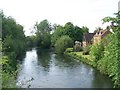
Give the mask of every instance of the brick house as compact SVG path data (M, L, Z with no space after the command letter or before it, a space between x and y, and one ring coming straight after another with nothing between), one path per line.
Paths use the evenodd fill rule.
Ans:
M94 36L93 38L94 40L93 44L95 45L99 43L102 39L110 33L110 31L108 30L98 30Z
M82 46L83 48L87 46L92 44L93 40L92 42L93 36L96 34L94 33L86 33L84 34L83 35Z

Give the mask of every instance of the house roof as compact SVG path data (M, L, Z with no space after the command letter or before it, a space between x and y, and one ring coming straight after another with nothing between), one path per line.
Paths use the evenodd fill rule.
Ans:
M110 33L110 31L108 30L98 30L94 36L105 36L107 34L105 33Z
M91 41L95 33L86 33L84 34L83 35L83 41Z

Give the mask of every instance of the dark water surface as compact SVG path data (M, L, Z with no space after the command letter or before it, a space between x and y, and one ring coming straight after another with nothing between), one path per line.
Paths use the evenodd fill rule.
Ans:
M33 49L31 50L26 52L26 55L21 64L20 70L18 74L17 81L17 83L18 87L27 88L25 87L36 88L108 88L113 87L113 85L110 79L107 77L101 74L96 70L90 66L82 63L75 60L66 59L66 58L59 56L58 56L52 52L50 52L46 50Z

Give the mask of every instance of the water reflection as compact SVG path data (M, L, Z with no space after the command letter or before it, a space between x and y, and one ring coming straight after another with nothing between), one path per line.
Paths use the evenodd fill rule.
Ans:
M45 71L49 71L49 69L51 61L51 56L50 58L51 54L49 51L50 50L43 50L39 49L37 50L38 60L38 64L43 67L44 67L44 68Z
M18 81L17 85L20 87L41 88L95 88L112 87L112 83L111 83L110 79L102 75L97 71L88 65L86 65L77 61L68 59L62 56L58 56L52 52L50 52L47 50L43 50L37 49L39 50L33 49L31 51L27 51L26 54L26 56L23 61L21 65L21 69L19 72L17 80Z

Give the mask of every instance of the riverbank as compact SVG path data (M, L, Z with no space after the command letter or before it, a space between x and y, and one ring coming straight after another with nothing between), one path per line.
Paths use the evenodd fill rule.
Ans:
M94 57L92 57L89 55L83 55L83 52L75 52L69 51L71 52L67 51L64 53L65 55L70 57L81 61L94 67L98 66L96 65L98 64L94 61Z
M80 60L80 61L89 65L90 65L98 70L103 74L104 74L110 77L111 79L113 83L115 83L113 79L114 78L111 78L110 75L106 74L103 72L100 71L103 71L98 68L100 66L98 66L96 61L95 61L94 57L93 57L89 55L83 55L83 52L74 52L71 50L72 51L67 50L69 51L66 50L64 54L66 55L64 56L68 56L68 57L73 59ZM115 87L115 86L114 85L114 87Z

